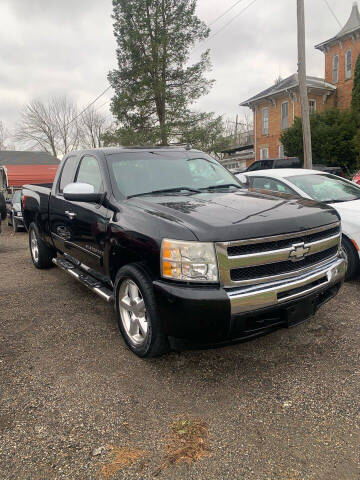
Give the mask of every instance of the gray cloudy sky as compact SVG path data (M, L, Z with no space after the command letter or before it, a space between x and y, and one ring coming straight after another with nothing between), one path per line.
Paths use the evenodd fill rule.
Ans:
M115 42L113 37L111 16L112 5L110 0L0 0L0 118L10 129L16 124L22 106L35 97L45 97L50 94L67 93L75 99L80 106L85 105L107 87L106 74L115 64ZM248 109L240 109L237 104L270 85L279 74L284 78L296 71L297 56L296 35L296 0L257 0L249 8L213 39L206 42L202 48L210 48L213 67L211 77L216 79L216 83L210 94L199 102L199 108L227 115L243 114ZM305 0L307 29L307 54L308 74L323 76L324 64L323 54L314 49L313 45L335 35L340 29L323 0ZM198 15L209 24L236 1L234 0L198 0ZM341 24L345 23L350 13L353 0L328 0ZM239 5L212 27L214 33L252 1L242 0ZM101 106L110 95L99 100L96 105ZM197 58L202 49L197 48L192 59ZM109 109L107 104L101 110Z

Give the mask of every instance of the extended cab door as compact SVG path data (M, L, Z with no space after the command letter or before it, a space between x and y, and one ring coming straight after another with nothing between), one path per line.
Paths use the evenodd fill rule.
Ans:
M67 232L71 233L69 238L65 240L65 252L81 262L88 267L95 270L100 273L105 273L103 262L107 229L111 214L106 207L100 204L68 201L64 201L64 217L66 220ZM99 161L95 155L89 154L84 154L81 158L75 174L74 182L85 183L93 185L95 193L104 193L105 185L104 178Z
M53 242L56 248L60 251L64 253L66 248L65 245L65 241L70 239L72 234L71 227L69 231L68 219L64 212L70 207L66 204L70 203L63 199L63 190L68 183L73 183L79 160L79 158L76 154L72 154L64 159L59 178L53 188L49 203L49 213L50 229Z

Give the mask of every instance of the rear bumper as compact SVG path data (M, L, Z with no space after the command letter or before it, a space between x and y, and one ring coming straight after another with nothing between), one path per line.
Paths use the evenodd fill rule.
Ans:
M257 335L281 326L290 326L305 320L315 313L321 305L336 295L343 282L346 270L346 261L339 257L325 266L308 274L285 281L262 285L227 290L220 287L185 286L161 281L154 281L154 287L159 313L167 334L172 337L187 339L193 339L200 343L219 343L234 339Z

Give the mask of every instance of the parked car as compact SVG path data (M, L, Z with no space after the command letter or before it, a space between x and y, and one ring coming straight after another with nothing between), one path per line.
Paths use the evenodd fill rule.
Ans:
M337 176L314 170L300 169L279 169L277 170L266 170L246 173L249 188L270 191L282 194L289 194L298 197L302 197L315 200L326 203L336 209L341 217L342 225L342 245L348 261L347 279L352 278L360 268L360 187L356 185L352 182Z
M355 183L360 185L360 171L358 171L353 178L353 180L351 181L355 182Z
M282 158L259 160L254 162L246 169L237 173L243 173L248 172L268 169L291 168L303 168L303 162L297 157L290 157L288 158ZM314 164L312 168L317 170L322 171L343 177L344 175L343 169L340 167L331 167L326 165L318 164Z
M24 228L23 221L21 205L21 190L16 190L14 193L12 198L7 201L7 215L8 219L7 221L8 225L13 227L14 232L18 232L19 230Z
M23 189L23 219L28 232L31 257L36 268L48 268L54 264L61 268L109 302L114 301L118 324L126 343L133 352L142 357L159 355L167 350L173 338L194 339L206 345L263 334L275 328L292 326L306 320L325 302L336 295L344 279L346 263L340 248L340 217L332 207L300 198L287 200L249 191L241 186L237 179L215 160L201 151L177 148L143 149L110 148L69 153L63 160L51 189L42 186L26 185Z
M2 192L0 192L0 234L1 232L1 224L2 220L5 220L6 216L6 203L5 198Z

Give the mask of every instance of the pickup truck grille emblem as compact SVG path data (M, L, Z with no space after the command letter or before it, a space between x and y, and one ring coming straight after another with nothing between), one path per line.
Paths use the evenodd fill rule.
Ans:
M300 243L298 244L294 244L289 254L289 258L293 261L298 261L304 259L305 256L309 253L310 249L311 248L307 246L306 247L304 243Z

